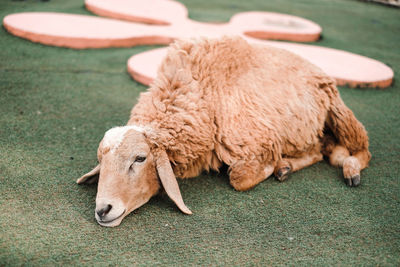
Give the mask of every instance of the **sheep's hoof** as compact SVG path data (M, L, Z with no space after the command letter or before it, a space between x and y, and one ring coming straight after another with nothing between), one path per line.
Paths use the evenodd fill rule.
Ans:
M345 179L345 183L349 186L351 187L355 187L359 185L360 183L360 173L361 167L360 169L360 164L357 158L356 158L352 156L345 158L343 162L343 174Z
M291 171L291 168L288 166L284 166L286 167L282 167L277 170L275 174L277 179L281 182L285 181L288 177Z
M360 175L358 174L350 178L346 178L344 179L346 184L351 187L355 187L359 185L360 185Z

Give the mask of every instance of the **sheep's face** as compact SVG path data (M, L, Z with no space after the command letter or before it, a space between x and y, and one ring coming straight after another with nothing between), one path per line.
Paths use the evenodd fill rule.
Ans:
M156 194L160 187L158 180L153 156L147 143L145 137L140 128L130 127L127 126L114 128L108 131L101 142L98 149L98 158L100 165L100 171L96 201L95 217L98 223L103 226L115 226L119 225L124 217L134 210L146 203L152 196Z
M96 180L92 178L98 174L98 189L96 200L95 218L100 225L111 227L118 226L124 217L147 202L154 195L160 190L160 181L168 195L184 213L191 214L191 211L184 204L181 196L180 191L167 155L165 151L159 149L157 153L151 150L146 138L145 131L143 128L135 126L126 126L122 127L117 127L107 131L98 148L98 157L99 165L91 171L80 178L76 183L90 183Z

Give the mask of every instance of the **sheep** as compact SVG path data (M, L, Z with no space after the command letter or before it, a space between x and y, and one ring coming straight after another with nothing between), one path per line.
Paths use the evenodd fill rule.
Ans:
M217 170L224 164L229 166L228 171L231 185L238 191L245 191L255 186L273 174L282 182L291 173L322 160L325 155L332 165L342 167L345 181L350 186L360 185L360 171L366 168L371 157L368 147L368 137L365 129L341 99L334 80L326 75L317 67L298 56L284 50L267 46L250 44L239 37L224 37L219 39L207 39L203 38L177 41L171 45L159 68L157 77L146 92L141 93L138 102L133 108L126 126L112 128L106 132L98 148L98 166L77 180L77 184L98 181L95 215L97 222L103 226L116 226L132 211L143 205L162 188L184 214L192 213L184 203L175 177L186 178L195 177L203 171Z

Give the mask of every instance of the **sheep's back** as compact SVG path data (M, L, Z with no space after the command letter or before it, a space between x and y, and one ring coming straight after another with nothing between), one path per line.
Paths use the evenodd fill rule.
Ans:
M303 59L287 51L271 47L249 46L250 51L245 57L236 59L245 62L241 75L234 78L235 83L218 84L214 89L213 95L215 100L216 120L218 127L217 139L221 141L224 147L237 157L243 157L262 154L264 149L272 142L279 142L281 149L281 153L285 155L294 155L312 148L319 140L323 133L324 125L329 107L329 98L324 90L320 89L324 84L332 82L321 70Z

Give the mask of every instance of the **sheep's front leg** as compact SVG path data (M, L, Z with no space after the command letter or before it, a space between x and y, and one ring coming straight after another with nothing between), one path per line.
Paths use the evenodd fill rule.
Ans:
M274 172L274 167L272 164L266 166L261 164L255 160L247 161L241 160L231 165L229 168L230 183L236 190L240 191L244 191L248 190L252 188L269 177Z
M319 149L314 150L304 154L300 157L296 158L282 158L282 160L278 161L278 162L275 168L274 173L277 179L282 182L282 181L286 180L289 174L296 171L309 166L317 162L322 161L323 157L323 156Z

